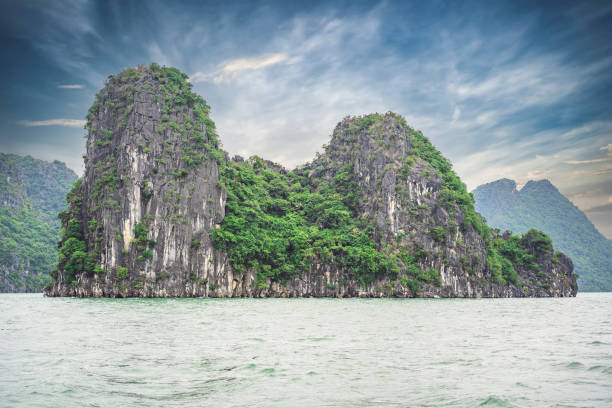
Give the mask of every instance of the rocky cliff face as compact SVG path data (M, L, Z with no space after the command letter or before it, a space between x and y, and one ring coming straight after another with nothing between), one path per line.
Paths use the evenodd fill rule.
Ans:
M205 296L213 284L221 285L221 278L229 268L225 256L211 248L209 234L224 218L225 191L218 186L218 162L225 159L219 150L213 124L208 117L209 108L203 99L192 94L183 74L175 70L153 66L153 69L129 69L110 79L90 110L87 126L89 132L84 176L69 195L70 209L61 216L66 228L56 282L46 292L51 295L102 296Z
M69 195L70 209L61 217L65 227L56 279L46 292L50 296L229 296L435 296L446 297L573 296L577 289L570 259L553 252L549 238L534 230L520 238L489 229L473 208L473 199L442 156L421 133L408 127L402 118L392 113L346 118L336 127L330 145L313 162L291 171L256 157L231 160L220 150L205 101L192 93L184 75L173 69L154 66L126 71L110 79L89 113L86 174Z

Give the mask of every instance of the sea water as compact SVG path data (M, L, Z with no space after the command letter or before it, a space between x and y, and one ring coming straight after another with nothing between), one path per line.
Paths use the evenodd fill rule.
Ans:
M509 299L98 299L46 298L39 294L0 294L0 406L13 407L363 407L393 406L460 407L489 406L516 407L612 407L612 293L581 293L575 298Z

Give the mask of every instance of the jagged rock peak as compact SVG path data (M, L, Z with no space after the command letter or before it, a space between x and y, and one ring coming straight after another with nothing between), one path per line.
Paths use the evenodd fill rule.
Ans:
M396 113L390 112L383 114L375 113L359 116L348 116L336 125L329 144L324 146L325 153L333 153L338 150L346 151L347 150L354 152L361 149L368 149L370 144L385 148L384 152L388 154L406 154L406 150L399 149L397 143L415 131L407 125L405 119Z
M503 178L498 180L484 184L480 187L485 187L483 188L489 187L511 192L516 191L517 189L517 185L515 181L507 178Z
M532 190L545 190L558 191L556 187L547 179L535 180L530 180L519 190L515 181L507 178L503 178L481 185L477 187L482 190L487 189L494 189L498 192L508 193L521 192L526 192Z
M88 134L84 176L68 196L70 210L60 215L67 231L63 237L56 282L46 292L55 295L73 294L87 296L201 296L206 294L207 286L200 284L204 279L219 287L214 271L225 268L223 255L216 256L209 240L209 234L223 219L226 193L218 184L218 166L226 161L226 154L220 150L214 123L208 115L210 108L203 98L191 92L191 85L180 71L153 64L149 67L128 68L118 75L110 77L87 114Z
M314 170L311 176L315 176L323 169L331 170L328 175L334 175L334 170L350 164L354 166L354 170L360 177L364 174L366 169L374 170L374 178L390 169L401 173L400 177L406 179L415 162L417 167L430 165L435 168L437 174L432 174L431 182L439 184L438 171L450 171L451 165L431 144L427 138L419 131L415 130L408 125L403 117L393 112L382 114L376 113L359 116L346 116L335 128L329 144L324 146L324 152L316 158L309 166Z
M527 192L533 190L547 191L551 191L558 192L558 189L547 179L542 179L540 180L529 180L521 190L521 192Z

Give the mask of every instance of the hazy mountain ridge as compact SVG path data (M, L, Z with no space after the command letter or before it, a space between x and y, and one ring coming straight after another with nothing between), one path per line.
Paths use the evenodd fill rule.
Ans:
M558 191L556 187L548 180L530 181L518 191L515 181L502 179L479 186L473 190L476 210L486 218L489 225L504 230L510 230L516 233L522 233L531 228L542 230L551 236L557 248L572 258L576 272L579 276L578 282L581 290L588 291L612 291L612 241L608 240L599 232L582 211Z
M61 226L57 214L66 208L66 194L77 177L75 173L60 162L56 161L50 163L27 156L0 153L0 292L25 292L42 291L44 285L50 281L49 273L56 265Z

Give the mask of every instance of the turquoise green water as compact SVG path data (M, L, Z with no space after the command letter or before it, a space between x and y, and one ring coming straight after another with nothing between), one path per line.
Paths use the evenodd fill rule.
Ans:
M471 407L475 406L532 407L612 407L612 293L599 294L585 293L571 299L396 300L392 299L224 299L51 299L36 295L0 295L0 406L15 407L185 407L320 406L337 407L384 406Z

